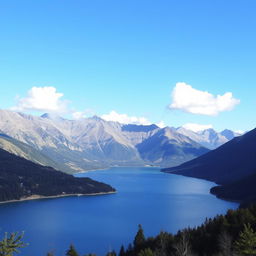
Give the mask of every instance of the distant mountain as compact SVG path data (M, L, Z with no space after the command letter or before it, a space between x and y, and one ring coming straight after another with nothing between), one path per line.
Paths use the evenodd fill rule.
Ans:
M222 135L229 140L231 140L235 137L243 135L242 133L231 131L233 130L224 129L226 130L223 130L220 134Z
M164 166L170 164L174 166L178 164L192 159L203 154L208 152L209 150L205 148L199 144L190 139L190 138L178 133L173 128L165 127L167 128L160 129L155 133L151 136L144 140L139 144L136 145L137 148L142 158L146 162L156 164L156 165L160 163Z
M202 146L185 136L178 134L174 129L162 129L155 125L126 125L115 122L106 121L96 116L77 120L67 120L52 114L45 114L39 117L24 114L5 110L0 110L0 130L5 134L34 148L38 151L58 164L65 166L65 172L71 172L92 169L105 168L113 166L132 166L157 165L163 167L176 165L198 156L207 151ZM147 146L151 143L151 149Z
M186 136L205 147L209 149L215 149L220 146L237 136L240 136L241 134L232 131L227 129L221 132L217 132L213 129L208 129L201 131L195 132L191 130L187 129L183 127L180 127L176 129L177 132Z
M164 171L173 173L210 180L225 186L213 189L212 192L219 196L222 196L233 199L248 199L249 195L253 196L250 191L254 191L254 183L251 181L255 180L256 170L256 152L255 148L256 140L256 128L240 137L236 137L230 141L216 149L195 159L180 165L180 166L165 169ZM247 194L243 194L245 190Z
M10 153L4 150L0 149L0 201L18 200L23 199L44 196L42 197L55 196L62 196L72 194L89 194L105 192L111 192L116 191L111 187L103 183L97 182L88 178L76 178L73 176L57 171L50 167L42 166Z

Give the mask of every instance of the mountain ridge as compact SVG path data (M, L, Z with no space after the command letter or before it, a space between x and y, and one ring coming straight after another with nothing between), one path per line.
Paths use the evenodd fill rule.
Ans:
M57 163L64 165L68 172L76 172L93 169L106 168L113 166L135 166L156 165L162 167L184 162L198 156L208 150L197 150L202 146L193 141L185 136L178 133L173 129L169 128L160 128L155 125L144 126L142 125L127 125L116 122L106 121L101 118L96 116L77 120L70 120L51 114L44 114L40 117L6 110L0 110L0 129L3 133L32 147ZM154 137L159 151L159 158L157 159L147 152L141 152L143 143L161 131L168 131L168 136L164 136ZM187 153L181 149L186 144L195 150ZM166 151L170 151L170 147L179 148L179 150L171 151L174 155L169 156ZM161 144L166 144L162 148Z

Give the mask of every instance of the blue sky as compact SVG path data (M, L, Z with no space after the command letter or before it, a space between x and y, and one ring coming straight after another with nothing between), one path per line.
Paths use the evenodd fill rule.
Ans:
M211 125L218 130L226 128L237 130L248 130L255 127L256 86L256 32L256 0L217 0L213 1L197 0L160 0L156 1L144 0L115 1L111 0L0 0L0 109L11 109L38 114L55 110L68 117L83 115L89 116L94 114L112 117L109 113L114 110L116 118L126 119L137 117L136 122L146 119L150 122L158 123L161 121L170 126L180 126L187 123L195 123L205 125ZM205 97L211 99L212 108L219 108L214 112L206 114L207 103L200 102ZM185 86L176 98L170 98L178 84L183 82ZM227 100L230 104L225 107L226 102L217 99L217 95L223 96L228 92L233 93ZM189 87L195 94L194 101L189 98Z

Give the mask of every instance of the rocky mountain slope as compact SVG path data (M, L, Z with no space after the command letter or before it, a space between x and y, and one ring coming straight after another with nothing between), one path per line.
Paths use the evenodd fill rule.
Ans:
M164 167L171 166L185 162L208 151L202 146L171 128L160 128L155 125L142 126L138 125L125 125L115 122L106 121L98 117L86 118L78 120L69 120L49 114L45 114L40 117L4 110L0 110L0 130L5 134L36 149L40 153L49 158L58 165L65 166L65 170L70 172L114 166L131 166L156 165Z
M63 164L54 162L53 160L42 153L38 150L31 146L25 143L19 141L9 136L2 133L0 133L0 148L5 150L11 153L24 158L33 162L46 166L50 166L58 170L69 171L69 169L64 165Z

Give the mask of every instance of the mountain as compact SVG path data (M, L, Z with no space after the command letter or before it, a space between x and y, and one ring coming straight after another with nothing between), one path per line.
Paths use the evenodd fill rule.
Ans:
M113 166L143 166L147 164L164 167L176 165L198 156L207 151L200 145L185 136L178 134L174 129L162 129L155 125L126 125L116 122L106 121L96 116L89 118L85 118L78 120L68 120L52 114L45 114L40 117L4 110L0 110L0 130L5 134L13 138L34 148L45 156L51 159L56 163L65 166L65 172L71 172L92 169L105 168ZM151 149L147 146L151 144ZM155 144L152 146L153 140Z
M115 190L111 187L103 183L97 182L88 178L75 178L75 177L56 170L50 167L46 167L27 160L21 157L19 157L4 150L0 149L0 201L4 201L26 199L53 196L63 196L73 194L89 194L107 192L114 192Z
M136 145L137 148L142 158L146 162L156 164L156 165L160 163L165 166L169 164L173 166L178 164L192 159L207 152L210 151L192 140L190 138L178 133L173 128L165 127L167 128L160 129L151 136L144 140L139 144Z
M24 158L33 162L46 166L50 166L58 170L65 170L67 173L69 170L66 166L59 163L54 162L53 160L42 153L38 150L29 145L19 141L5 134L1 133L0 134L0 148L5 150L11 153Z
M227 129L221 132L217 132L213 129L208 129L201 131L195 132L191 130L187 129L183 127L180 127L176 129L177 132L186 136L205 147L209 149L215 149L220 146L237 136L240 136L241 134L233 132L233 131Z
M229 140L233 139L235 137L243 135L242 133L231 131L233 130L224 129L226 130L223 130L220 134Z
M215 188L211 191L218 196L226 196L229 198L240 200L242 197L245 201L256 194L251 194L254 189L254 183L252 181L256 179L256 152L255 148L256 140L256 128L240 137L236 137L230 141L216 149L195 159L173 168L164 169L164 171L182 175L205 179L215 182L223 186L219 188ZM243 194L245 190L249 194Z

